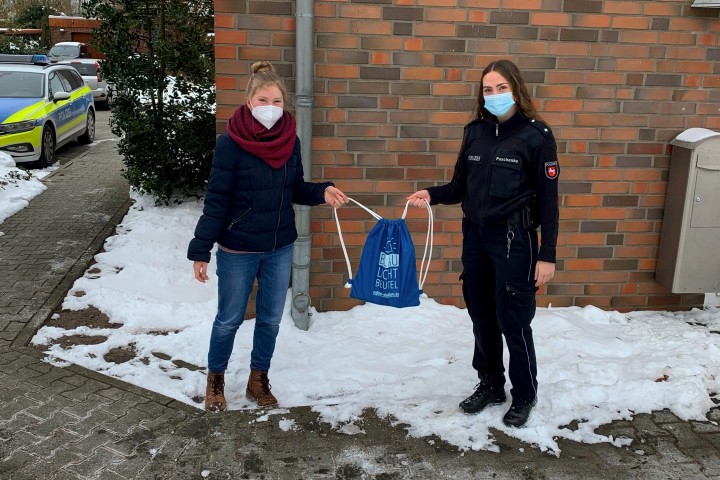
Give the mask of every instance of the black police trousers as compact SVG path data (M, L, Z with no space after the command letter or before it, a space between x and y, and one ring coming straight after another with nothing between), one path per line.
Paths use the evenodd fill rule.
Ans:
M483 227L464 218L463 223L462 282L463 296L472 321L475 344L472 364L480 379L486 381L493 387L503 387L505 382L505 369L503 363L503 335L509 352L509 378L512 385L511 393L514 404L525 404L535 399L537 394L537 367L531 324L536 308L534 275L538 249L538 236L535 230L527 231L518 223L503 223Z

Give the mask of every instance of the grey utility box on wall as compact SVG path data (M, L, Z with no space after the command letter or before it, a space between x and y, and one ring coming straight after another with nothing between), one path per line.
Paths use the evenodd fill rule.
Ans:
M675 293L711 293L720 291L720 133L702 128L690 128L679 135L671 142L672 150L661 237L655 277L657 283Z

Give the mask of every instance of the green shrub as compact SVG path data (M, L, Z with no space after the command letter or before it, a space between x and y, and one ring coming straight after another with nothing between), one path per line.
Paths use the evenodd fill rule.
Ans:
M18 35L4 35L0 34L0 54L25 54L46 53L42 50L41 52L39 40L35 38Z
M157 202L166 204L180 196L198 196L204 191L211 164L215 138L214 48L212 37L207 34L213 29L212 0L175 0L171 2L160 0L90 0L84 4L87 14L103 21L93 32L95 40L92 45L106 56L101 68L105 78L115 86L111 125L112 131L120 137L119 148L126 167L123 174L136 190L154 195Z

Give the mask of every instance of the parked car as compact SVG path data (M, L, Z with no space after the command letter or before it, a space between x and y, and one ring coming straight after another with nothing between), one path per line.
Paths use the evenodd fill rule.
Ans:
M48 51L48 56L51 62L57 62L61 60L76 58L86 58L90 57L88 44L80 42L58 42Z
M100 62L103 60L95 59L73 59L59 61L58 64L68 64L75 68L81 76L86 84L91 88L96 106L100 106L106 109L111 109L113 92L112 85L108 84L102 77L100 69Z
M92 92L75 68L69 65L51 64L46 55L0 55L0 150L10 154L17 164L35 162L40 168L55 164L57 148L74 139L83 144L93 143L95 135L95 110Z

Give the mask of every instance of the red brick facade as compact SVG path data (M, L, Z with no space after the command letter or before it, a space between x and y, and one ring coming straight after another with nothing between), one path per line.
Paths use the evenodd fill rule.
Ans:
M74 41L88 44L91 58L104 58L104 56L93 48L93 42L92 30L100 24L100 21L96 19L89 19L81 17L49 16L48 23L50 31L50 47L56 43Z
M611 309L680 309L704 303L702 295L672 295L654 282L670 156L670 140L690 126L720 130L720 9L693 9L687 0L608 1L590 0L387 0L378 2L352 1L314 1L315 45L313 151L311 180L333 180L342 190L387 218L399 217L408 194L423 187L447 182L451 178L464 124L472 118L481 70L493 59L508 58L516 62L524 74L542 116L552 126L557 139L561 165L561 222L556 279L540 292L539 305L590 305ZM249 65L259 59L273 62L294 92L295 58L295 1L215 0L215 20L218 132L243 99ZM313 234L311 297L317 310L343 310L357 304L343 287L348 274L330 208L318 206L312 210ZM464 307L459 279L461 243L460 206L437 206L435 210L435 250L425 293L443 303ZM357 206L340 210L347 247L355 269L365 237L374 222ZM426 213L412 208L409 224L422 253Z

